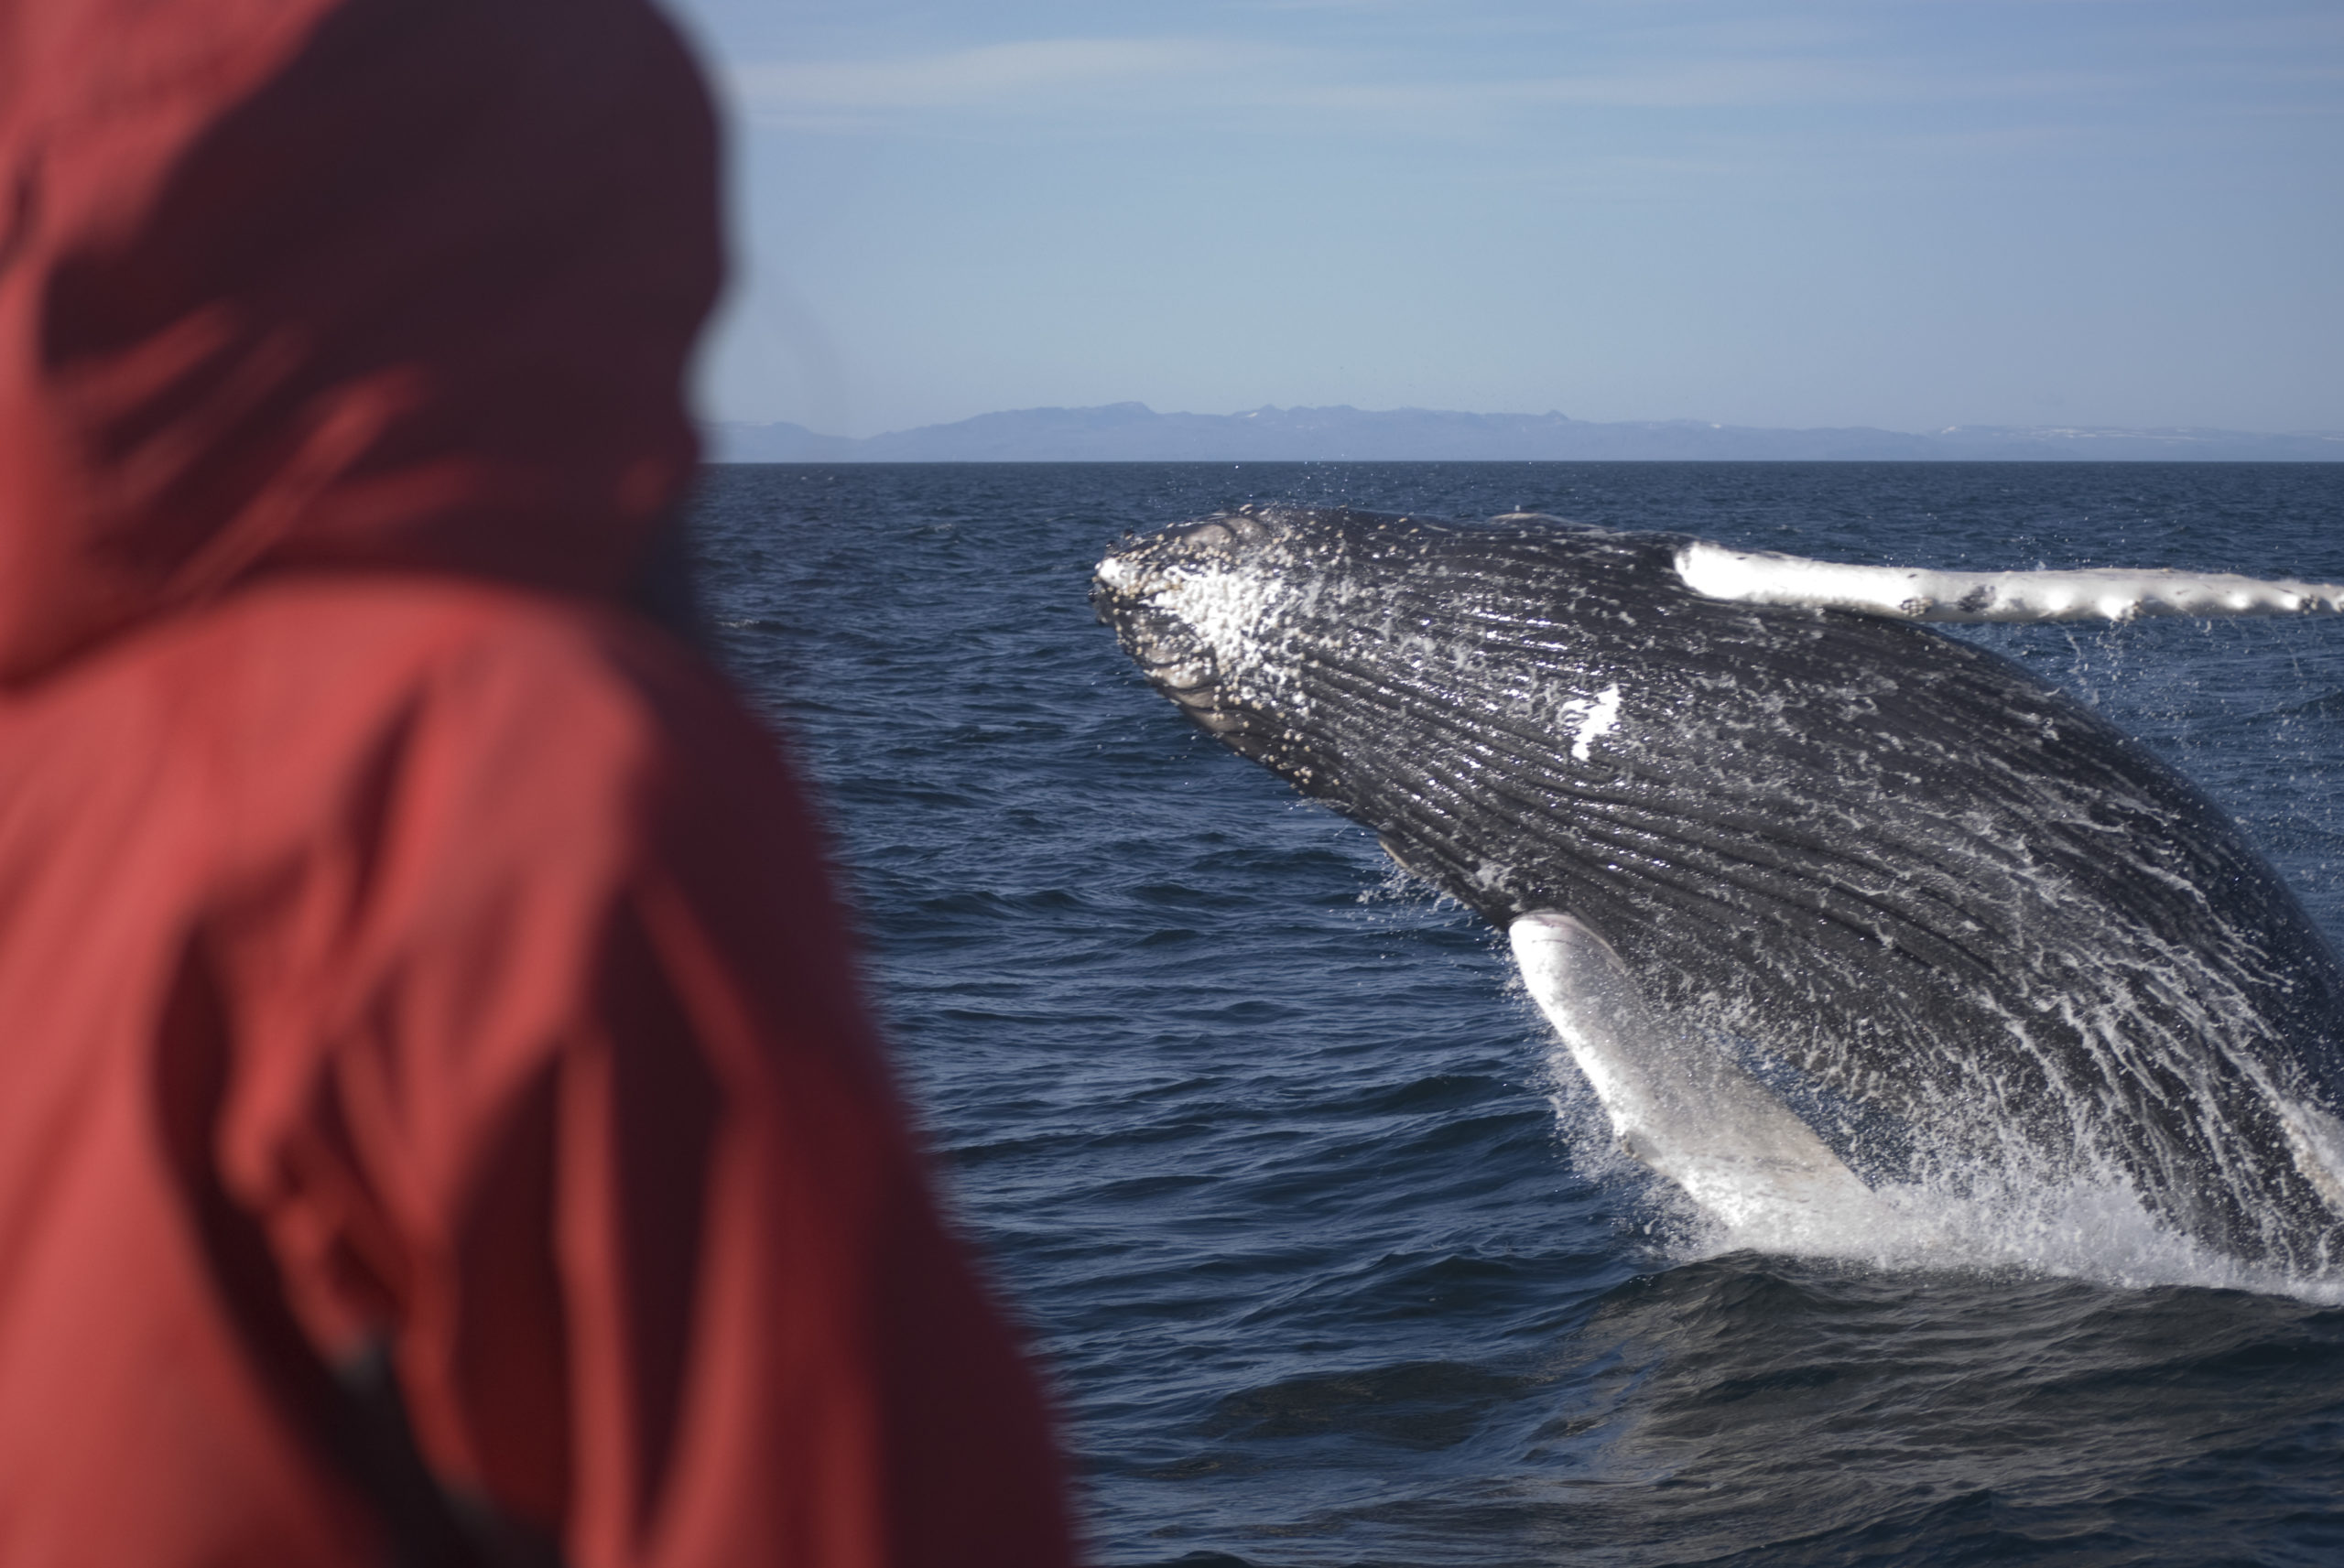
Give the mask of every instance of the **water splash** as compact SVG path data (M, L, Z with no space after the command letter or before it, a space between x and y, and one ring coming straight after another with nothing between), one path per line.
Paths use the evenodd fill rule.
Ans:
M1919 1180L1875 1180L1867 1191L1847 1191L1818 1184L1801 1204L1785 1205L1761 1189L1740 1195L1709 1190L1731 1168L1709 1170L1701 1200L1642 1161L1617 1135L1614 1117L1567 1045L1548 1031L1547 1096L1558 1136L1577 1169L1618 1194L1644 1241L1674 1265L1745 1253L1825 1260L1890 1272L1949 1272L2068 1279L2127 1290L2183 1286L2288 1297L2320 1305L2344 1305L2344 1279L2259 1266L2198 1243L2162 1219L2123 1173L2104 1168L2046 1180L1988 1159L1943 1163Z

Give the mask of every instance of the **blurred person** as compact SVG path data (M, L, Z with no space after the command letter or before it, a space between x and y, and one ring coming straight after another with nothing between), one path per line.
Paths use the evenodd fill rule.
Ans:
M644 612L674 603L675 508L697 459L678 382L719 278L714 133L697 75L664 22L634 0L0 0L0 1563L10 1568L354 1564L1058 1564L1069 1555L1055 1461L1034 1385L939 1218L861 1003L808 816L767 740L708 665Z

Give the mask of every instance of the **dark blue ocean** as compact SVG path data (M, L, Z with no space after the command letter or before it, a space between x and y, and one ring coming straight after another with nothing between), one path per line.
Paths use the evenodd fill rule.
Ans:
M1587 1130L1583 1092L1550 1066L1547 1036L1492 932L1398 879L1373 839L1212 742L1139 680L1086 603L1090 568L1116 539L1246 501L1329 503L1471 518L1518 509L1834 558L1964 568L2165 566L2344 581L2344 465L1098 464L728 467L708 470L696 512L707 601L726 659L819 788L865 938L868 979L951 1195L1057 1390L1094 1560L1109 1565L2250 1564L2344 1563L2344 1309L2086 1256L1916 1270L1706 1249ZM2081 696L2176 762L2243 822L2333 937L2344 936L2344 618L1966 632Z

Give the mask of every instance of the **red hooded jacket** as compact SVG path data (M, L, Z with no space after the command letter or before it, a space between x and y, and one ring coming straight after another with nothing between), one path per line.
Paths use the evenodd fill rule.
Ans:
M624 607L696 457L678 384L719 274L712 126L691 65L638 0L0 0L0 1564L118 1568L561 1560L579 1567L1058 1563L1069 1555L1053 1456L1032 1383L938 1219L862 1009L807 815L765 735L696 656Z

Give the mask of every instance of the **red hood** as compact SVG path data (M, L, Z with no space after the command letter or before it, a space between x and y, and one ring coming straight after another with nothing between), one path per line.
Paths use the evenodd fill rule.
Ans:
M697 75L668 27L640 0L0 0L0 681L22 682L135 622L204 600L258 572L290 567L458 571L565 591L612 594L626 586L697 457L678 384L720 274L713 126Z

